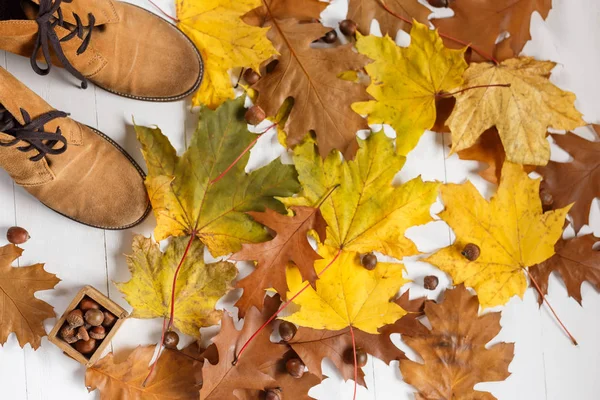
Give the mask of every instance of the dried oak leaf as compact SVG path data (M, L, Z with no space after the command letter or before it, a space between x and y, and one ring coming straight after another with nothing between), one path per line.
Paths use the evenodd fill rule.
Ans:
M250 343L235 365L233 365L239 351L246 342L276 311L280 303L278 298L268 298L265 301L262 314L255 308L251 308L244 319L244 325L241 331L236 330L232 316L223 314L221 329L212 341L218 352L218 363L214 364L206 361L202 370L204 380L202 389L200 393L200 400L213 400L234 399L234 391L239 390L243 391L250 390L261 391L279 386L277 382L271 374L274 363L281 359L288 350L287 346L270 342L271 329L262 329Z
M471 64L464 74L464 89L473 88L456 95L456 104L452 113L447 122L452 134L452 152L457 152L472 146L482 133L493 126L497 128L508 161L521 164L544 165L548 162L550 155L550 146L546 139L547 127L569 130L584 125L581 115L574 107L575 94L563 91L554 85L548 79L552 70L556 64L548 61L538 61L528 56L508 60L496 66L488 63ZM495 84L510 84L510 87L493 87L471 88L479 85L488 86Z
M240 311L239 314L242 318L250 307L262 308L266 289L273 288L279 293L286 293L287 289L285 268L291 260L299 268L304 279L314 284L317 278L313 263L320 258L308 241L307 235L311 230L315 230L321 239L325 241L326 233L326 224L318 208L297 206L290 209L294 212L294 216L285 216L269 209L262 213L256 212L249 213L255 220L276 232L275 238L268 242L257 244L244 244L241 251L229 258L233 260L257 260L256 270L247 277L237 283L237 287L243 288L243 294L236 304Z
M396 149L401 155L406 155L414 148L425 131L432 128L436 120L436 100L442 92L448 92L463 84L462 76L467 67L464 57L464 50L451 50L446 48L437 32L415 21L410 33L411 42L409 47L399 47L389 36L381 37L357 35L356 49L375 61L364 68L372 80L367 91L375 100L352 104L353 110L362 115L368 115L369 124L389 123L396 132L397 138Z
M581 288L582 282L588 282L594 286L597 290L600 290L600 251L592 249L594 245L599 240L592 235L587 235L567 240L562 239L557 242L555 248L556 254L547 260L530 268L530 272L533 278L538 284L544 295L548 292L548 280L551 273L555 271L559 273L565 283L569 296L573 297L580 305L582 301ZM542 297L538 295L538 301L541 306L543 301Z
M22 255L23 250L12 244L0 248L0 305L0 345L5 344L10 333L15 333L20 346L24 347L28 342L34 350L40 347L42 337L47 335L43 323L45 319L51 318L55 316L54 308L45 302L34 297L37 291L53 289L60 281L55 275L44 271L44 264L36 264L31 266L15 268L10 265Z
M409 20L414 19L422 23L428 23L428 17L431 11L416 0L350 0L348 6L348 11L347 18L353 20L357 23L359 31L364 34L369 34L371 31L371 24L374 19L378 21L382 35L388 35L394 38L399 30L409 30L410 25L395 16L383 7L383 2L392 12Z
M281 20L289 18L292 18L299 22L314 22L315 19L319 19L321 13L327 8L328 4L319 0L296 0L292 1L286 0L262 0L262 5L246 14L242 19L251 26L263 26L269 19L277 19Z
M412 226L424 224L432 220L429 209L437 198L439 182L424 182L418 177L400 185L393 185L392 181L407 159L395 152L393 141L382 132L372 134L365 140L359 139L359 148L355 160L342 161L339 152L332 152L324 161L320 156L313 140L309 139L294 149L294 161L304 190L295 198L280 199L288 206L312 206L322 201L320 209L327 224L325 245L348 252L366 253L376 251L398 259L419 253L413 242L405 236L406 230Z
M563 207L574 202L570 214L573 218L573 225L577 232L583 225L587 224L592 202L595 197L600 197L600 141L591 142L572 133L564 135L551 135L557 144L574 158L571 162L563 163L551 161L544 167L536 169L543 177L544 187L552 194L554 202L552 207ZM595 131L600 135L600 126L594 126Z
M114 354L109 354L87 369L85 377L85 384L89 391L99 390L101 400L146 400L150 399L157 400L197 400L202 380L201 373L202 361L183 352L175 350L165 349L159 359L153 375L144 388L142 385L148 374L148 366L154 354L156 345L137 347L124 362L115 363Z
M451 275L455 284L464 283L476 290L482 307L486 308L504 304L514 295L522 296L526 289L527 283L524 272L526 268L545 261L554 254L554 245L561 235L564 221L570 206L555 211L543 212L539 194L540 179L531 180L519 165L506 162L503 167L500 183L496 193L489 202L482 197L470 181L460 185L449 184L442 187L441 193L446 209L438 215L451 226L456 236L454 244L437 252L425 260ZM480 256L471 261L461 254L467 244L474 244L480 248Z
M344 354L352 349L352 340L349 329L335 331L321 330L300 327L292 340L288 343L303 361L309 370L320 378L324 378L321 367L322 361L325 357L329 358L338 369L346 380L353 379L354 365L344 362ZM392 361L406 358L405 354L392 342L390 335L395 333L416 335L426 331L425 327L416 319L422 315L422 309L424 302L423 298L409 301L407 292L395 302L409 313L394 323L379 328L379 334L371 334L359 330L355 331L356 346L361 348L369 354L384 361L388 364ZM358 369L358 384L366 386L363 369Z
M462 284L456 288L446 291L444 301L439 304L427 302L425 306L425 312L433 329L425 334L403 336L403 340L421 356L423 364L407 360L400 360L400 368L404 380L417 389L416 400L441 399L486 400L496 399L490 393L475 391L474 387L478 382L501 381L510 376L508 367L514 356L514 343L500 343L485 347L500 331L500 313L489 313L478 317L479 304L476 296L472 296Z
M266 111L266 115L275 115L287 98L292 97L295 101L285 125L287 133L287 145L292 147L300 143L309 131L315 131L322 157L326 157L332 149L339 149L347 158L352 158L357 149L356 134L358 130L368 129L367 121L352 111L351 106L353 102L369 99L364 86L339 78L338 75L346 71L361 69L368 63L368 59L352 50L352 43L331 48L312 48L311 44L330 30L319 23L300 23L294 18L281 19L272 13L270 4L264 2L262 26L271 27L268 35L280 54L277 58L279 62L272 72L265 75L252 87L259 92L255 102Z
M177 25L194 43L200 51L203 57L205 69L204 78L200 88L192 100L194 105L205 105L214 109L227 100L235 97L228 71L232 68L239 67L249 67L258 70L261 63L277 53L267 36L268 29L251 26L243 22L241 16L261 5L261 0L239 0L234 2L227 0L208 0L198 1L176 0Z
M261 242L270 239L262 225L252 220L246 211L261 211L267 207L283 212L283 207L273 196L290 196L299 189L296 173L293 166L283 165L278 159L248 175L244 170L249 158L248 152L236 160L257 136L247 130L243 97L228 101L215 111L205 108L201 109L199 125L192 137L188 149L179 157L168 139L158 128L136 127L137 136L142 145L142 151L148 167L146 184L157 221L154 233L155 239L160 241L170 236L188 236L195 233L208 248L213 256L217 257L240 250L243 243ZM220 180L213 182L230 167L229 171Z
M172 288L174 275L190 239L189 237L173 238L163 254L157 242L138 234L134 239L132 247L133 254L126 258L132 277L127 283L116 283L117 288L124 294L125 298L134 309L131 317L144 319L161 317L169 318L170 312ZM232 288L231 283L238 273L234 264L228 262L204 263L204 247L199 240L193 240L186 258L180 269L175 290L175 303L174 324L182 333L199 338L200 328L215 325L221 320L222 311L215 310L216 302Z
M544 20L552 6L552 0L457 0L449 2L449 6L454 12L454 16L450 18L433 19L433 23L440 31L465 43L469 43L479 50L502 61L502 60L519 55L525 44L530 38L530 22L532 13L537 11ZM458 48L462 45L448 38L445 42L449 47ZM506 32L510 34L509 38L497 43L498 37ZM481 61L482 57L473 51L473 58L477 61Z
M368 270L361 265L359 253L338 250L322 246L318 251L324 258L315 263L315 269L320 275L315 288L309 287L291 301L300 308L290 315L280 318L298 325L316 329L339 330L349 327L358 329L370 334L378 334L381 327L395 322L408 313L401 306L390 301L407 281L403 276L404 266L398 263L379 262L374 270ZM306 286L297 268L291 267L287 268L288 297L298 294Z
M284 355L282 359L273 361L270 367L265 370L276 381L276 385L266 389L273 389L277 388L281 390L282 399L305 400L314 399L307 394L311 388L319 384L323 380L310 373L306 373L299 379L295 378L288 373L286 369L286 361L297 356L291 351ZM261 396L263 391L254 389L256 390L234 390L235 395L238 400L248 400L265 399Z

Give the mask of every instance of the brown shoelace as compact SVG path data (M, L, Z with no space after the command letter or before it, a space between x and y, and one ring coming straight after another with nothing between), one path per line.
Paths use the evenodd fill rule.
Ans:
M77 50L78 55L86 51L91 40L93 29L95 25L95 16L91 13L88 14L88 26L83 25L82 20L77 14L73 13L76 23L70 33L61 39L59 39L54 29L58 26L69 30L64 21L61 6L62 2L69 3L73 0L40 0L39 5L39 11L36 20L38 27L38 33L34 49L30 59L33 70L40 75L47 75L51 69L51 63L50 46L54 51L56 56L64 68L75 77L82 81L81 86L84 90L88 86L87 79L71 64L62 50L61 43L68 41L76 37L82 39L82 43ZM37 61L37 56L41 48L47 68L40 67ZM84 34L84 29L88 29L87 34ZM57 13L57 17L53 16Z
M0 141L0 146L5 147L13 146L23 141L28 144L17 148L19 151L26 152L37 150L38 154L29 159L35 162L42 160L47 154L56 155L64 153L67 148L67 141L59 128L53 133L44 131L44 125L55 119L67 117L68 114L55 110L47 112L32 120L30 116L24 109L19 109L26 124L22 125L6 109L0 106L0 132L14 137L14 140L4 143ZM63 146L56 148L59 143Z

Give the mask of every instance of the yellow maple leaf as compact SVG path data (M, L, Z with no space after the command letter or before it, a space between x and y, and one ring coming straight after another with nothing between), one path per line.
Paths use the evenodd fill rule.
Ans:
M301 308L283 319L301 326L317 329L340 330L350 326L372 334L378 334L378 327L395 322L407 313L399 305L389 300L394 298L402 285L408 282L402 275L404 268L402 264L379 262L374 270L369 271L360 264L360 254L343 250L333 262L338 250L321 246L319 252L325 258L315 263L315 268L318 273L328 268L316 283L316 289L310 287L292 301ZM290 266L287 270L287 279L289 288L288 297L298 293L305 285L297 268Z
M506 153L507 160L515 163L531 165L546 165L550 156L550 146L546 139L547 128L570 130L585 125L581 114L574 108L575 94L560 89L550 82L548 78L556 63L548 61L538 61L530 57L521 57L507 60L496 66L489 63L472 63L464 75L464 88L510 83L511 87L486 87L467 90L456 95L456 105L447 122L452 134L452 152L457 152L472 146L482 133L493 126L497 128Z
M377 251L399 259L405 256L417 254L416 245L403 235L409 227L427 223L432 219L429 210L437 196L439 184L435 182L424 182L418 177L401 185L391 185L394 177L404 164L406 158L395 152L392 140L381 132L372 134L367 140L359 140L359 149L354 160L343 162L338 151L334 151L324 161L315 148L314 140L309 139L294 149L294 161L304 191L296 198L280 199L287 205L298 205L313 206L321 202L320 210L328 225L325 245L346 251L362 253Z
M161 317L169 319L174 274L189 242L189 237L173 238L163 254L160 250L159 245L149 238L139 235L134 238L132 255L126 257L132 277L127 283L116 283L117 288L124 294L127 301L134 309L131 317L144 319ZM215 325L220 321L222 311L215 310L216 302L232 288L231 282L237 275L235 264L227 262L204 264L204 247L199 240L194 240L179 273L175 293L175 301L174 326L184 333L196 337L200 337L200 328Z
M404 156L415 147L425 130L433 128L436 118L436 98L443 92L447 92L463 84L462 75L467 67L464 57L465 50L451 50L445 47L442 40L437 32L414 20L412 29L410 46L406 48L399 47L389 36L381 37L357 35L356 46L359 52L375 61L365 67L371 81L367 92L376 99L372 101L354 103L352 107L359 114L368 115L369 123L385 123L391 125L397 133L397 151Z
M243 22L241 17L262 4L261 0L240 0L233 2L229 0L177 0L177 25L195 44L199 49L205 62L205 79L199 91L193 101L195 105L204 104L214 109L227 99L234 99L234 93L227 71L232 68L241 67L248 67L258 71L262 62L277 54L277 52L267 37L268 28L263 28L251 26Z
M554 245L561 235L564 221L570 206L558 210L543 212L539 194L540 179L530 179L520 165L506 162L503 167L499 186L497 192L488 203L471 183L444 185L441 190L442 198L446 208L439 216L450 225L456 236L456 241L452 246L442 249L425 260L451 275L455 284L463 283L475 289L483 308L505 304L513 295L524 295L527 284L524 272L526 268L544 261L554 254ZM473 244L479 247L480 255L473 262L461 254L467 244Z

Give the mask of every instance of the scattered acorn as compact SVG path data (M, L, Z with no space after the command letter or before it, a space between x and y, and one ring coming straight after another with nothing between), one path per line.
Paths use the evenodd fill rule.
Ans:
M98 309L91 309L85 312L85 321L91 325L93 326L97 326L101 325L104 319L104 315L103 312Z
M113 326L117 319L117 317L115 315L108 311L103 311L104 317L104 321L102 322L102 326L106 327L104 328L109 328Z
M372 253L367 253L362 257L361 262L364 268L370 271L375 269L378 261L376 256Z
M357 30L357 24L353 20L347 19L342 21L339 23L340 30L345 36L354 36Z
M293 324L287 321L282 321L279 326L278 330L281 337L283 341L287 342L291 341L294 337L297 331L297 327Z
M259 81L260 77L260 76L257 72L250 68L244 71L243 77L246 82L251 85L253 85Z
M78 308L84 312L85 312L91 309L100 309L100 307L98 303L91 299L86 297L80 303L78 307Z
M480 249L477 245L472 243L468 243L464 248L461 253L466 259L470 261L474 261L477 260L480 255Z
M430 5L434 7L440 8L444 7L448 7L449 3L448 4L448 0L427 0Z
M433 275L429 275L424 278L424 288L428 290L435 290L439 284L439 280L437 276Z
M7 232L7 239L11 244L18 245L22 244L28 241L30 238L28 231L20 227L14 226L9 228Z
M543 211L547 211L551 210L554 203L554 200L552 195L545 187L541 186L540 187L539 194L542 206Z
M96 348L96 340L92 338L90 338L90 339L86 341L82 340L76 341L75 346L76 350L82 354L86 355L92 353Z
M88 341L90 338L88 331L86 330L84 326L82 326L78 328L76 337L77 337L78 340Z
M286 369L289 374L293 377L297 379L301 378L304 374L305 366L303 362L298 358L290 358L286 363Z
M337 40L337 34L335 30L332 30L328 32L321 38L322 41L326 43L331 44L335 43Z
M356 349L356 356L357 366L361 368L367 365L368 359L368 355L362 348L358 347ZM354 365L354 355L353 348L349 348L344 352L343 357L344 362L347 364Z
M89 332L89 336L94 339L99 340L103 340L106 336L106 331L104 327L102 326L96 326L92 328L91 328Z
M282 391L280 388L274 388L272 389L268 389L266 392L265 396L265 400L282 400L282 395L281 397Z
M169 331L165 333L165 335L163 343L166 348L171 349L176 349L179 342L179 336L176 332L172 331Z
M261 107L257 105L254 105L248 109L245 115L245 119L248 124L253 125L257 125L261 123L266 117L266 113L265 112Z
M71 311L68 315L66 319L69 325L73 328L77 328L83 325L84 324L84 320L82 311L78 309L76 309Z

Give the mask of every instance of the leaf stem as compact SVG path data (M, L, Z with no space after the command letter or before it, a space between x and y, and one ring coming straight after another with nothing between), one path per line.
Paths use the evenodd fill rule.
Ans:
M498 84L480 85L472 86L464 88L454 92L446 93L442 93L435 95L438 97L444 98L451 97L464 92L471 90L482 88L499 87L510 88L512 84L508 83L510 84Z
M356 349L356 342L354 332L352 325L350 325L350 331L352 342L353 349L354 375L354 389L353 400L356 400L357 390L358 368Z
M148 0L153 6L161 12L164 16L168 18L172 21L176 23L180 22L178 21L180 20L174 17L173 17L156 4L155 3L153 0Z
M499 64L499 61L495 59L492 55L487 54L471 44L438 31L440 36L455 42L464 46L469 47L478 54L482 57L492 62L497 65ZM385 4L385 0L378 0L381 6L389 13L393 16L413 26L413 22L406 18L398 14L392 10Z
M166 323L167 319L163 317L163 325L159 351L155 360L150 367L150 370L148 374L144 380L142 384L142 388L145 388L150 378L153 374L156 366L164 348L164 340L166 329Z
M252 340L256 338L261 331L267 326L291 303L307 289L311 286L309 282L293 296L288 300L257 330L244 344L238 353L234 356L234 360L232 362L233 366L237 365L241 356L247 348L252 341ZM339 249L335 256L325 268L320 272L316 275L319 277L335 262L341 253L341 249Z
M558 316L554 309L550 304L545 295L543 294L541 289L537 282L530 273L527 269L525 269L531 281L534 285L538 293L551 311L557 321L563 329L570 339L572 343L577 347L578 343L574 337L566 327Z

